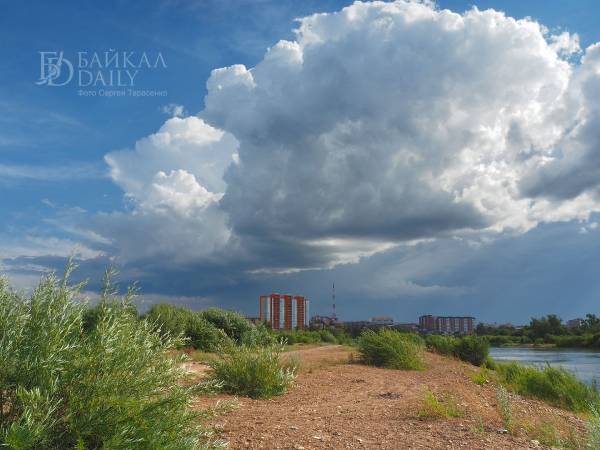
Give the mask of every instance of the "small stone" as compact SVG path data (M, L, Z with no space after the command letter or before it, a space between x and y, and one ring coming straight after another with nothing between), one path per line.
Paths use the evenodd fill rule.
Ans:
M534 439L529 442L535 447L538 447L540 444L541 443L537 440Z
M319 440L323 440L323 437L319 436L313 436L313 439Z
M298 430L298 427L297 426L293 426L293 425L289 427L291 430Z

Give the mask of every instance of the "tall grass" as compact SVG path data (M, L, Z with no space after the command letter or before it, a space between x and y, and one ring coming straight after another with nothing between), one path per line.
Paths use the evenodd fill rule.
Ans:
M460 417L464 415L464 413L458 406L456 401L453 397L447 396L440 400L427 386L425 389L425 395L418 413L419 418L441 418Z
M511 430L512 426L512 408L510 402L510 397L508 392L504 386L499 386L496 391L496 395L499 411L501 415L503 422L504 428L509 431Z
M502 383L518 394L543 400L555 406L577 412L588 410L590 404L598 405L600 401L600 396L595 386L589 386L579 380L572 374L565 369L552 367L538 368L525 366L517 363L498 364L496 369Z
M69 266L62 281L53 276L43 279L29 299L12 291L5 281L0 281L0 446L19 450L34 449L39 450L63 448L98 449L195 449L208 447L207 433L201 428L197 413L190 411L191 391L177 384L183 375L178 360L168 355L180 343L178 339L160 335L148 322L139 320L131 313L133 290L122 298L115 297L108 277L94 326L84 332L85 307L73 300L82 286L69 286L68 279L73 266Z
M587 423L588 433L588 442L589 448L594 449L600 449L600 409L598 405L590 404L590 417Z
M208 363L212 370L211 378L222 386L222 390L229 393L248 396L252 398L267 398L285 393L287 389L296 377L298 367L296 361L283 362L280 357L282 348L279 344L265 347L230 347L222 357L209 360Z
M426 367L423 361L422 352L424 347L423 340L418 336L413 334L403 333L397 331L384 328L376 332L372 330L367 330L362 333L358 340L358 346L361 357L366 364L396 369L413 370L421 370Z

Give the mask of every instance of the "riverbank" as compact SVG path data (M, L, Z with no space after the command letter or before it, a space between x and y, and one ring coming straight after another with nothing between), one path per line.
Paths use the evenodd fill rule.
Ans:
M583 381L588 384L592 384L596 380L600 380L600 351L595 350L575 348L545 347L492 347L490 351L491 357L498 362L517 362L521 364L537 367L543 367L549 364L554 367L563 367Z
M293 356L302 360L301 370L295 384L286 395L268 400L235 399L238 407L229 413L214 419L212 424L232 449L344 449L395 449L399 448L426 449L506 449L547 448L575 441L585 435L585 424L580 416L537 401L509 394L513 425L510 433L498 432L504 428L503 416L496 397L496 387L491 377L486 382L486 371L451 358L429 353L424 356L428 369L421 371L403 371L378 368L349 363L356 356L351 349L339 346L305 348L294 349ZM197 399L200 407L211 406L222 400L234 400L233 396L220 396ZM449 414L434 414L428 406L433 396ZM201 361L187 366L189 370L202 377L207 368Z

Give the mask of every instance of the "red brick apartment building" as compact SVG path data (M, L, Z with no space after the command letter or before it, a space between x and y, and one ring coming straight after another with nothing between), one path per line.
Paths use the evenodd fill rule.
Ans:
M269 323L273 329L287 329L287 330L308 328L309 322L309 300L302 296L296 296L281 294L271 294L269 295L260 296L259 300L260 316L260 321Z
M445 334L472 334L474 329L474 324L475 318L468 316L442 316L424 315L419 317L419 326L422 331Z

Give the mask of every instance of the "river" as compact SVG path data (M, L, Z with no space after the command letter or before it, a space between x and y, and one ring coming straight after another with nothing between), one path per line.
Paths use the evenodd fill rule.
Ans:
M495 347L490 349L490 354L494 360L501 362L514 361L524 364L542 367L548 363L552 366L561 366L573 373L580 379L590 385L594 379L600 382L600 352L582 349L573 349L553 348L549 349L535 348L513 348Z

